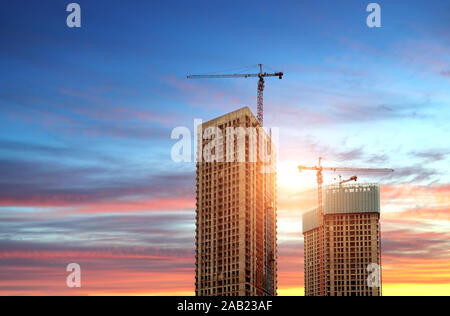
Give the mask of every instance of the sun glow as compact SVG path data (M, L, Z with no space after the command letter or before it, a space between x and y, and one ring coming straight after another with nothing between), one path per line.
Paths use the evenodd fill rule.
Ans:
M315 185L316 181L314 172L300 173L297 168L299 164L291 161L287 161L285 162L279 162L277 172L277 183L281 190L285 189L289 191L300 191L305 189L310 188Z

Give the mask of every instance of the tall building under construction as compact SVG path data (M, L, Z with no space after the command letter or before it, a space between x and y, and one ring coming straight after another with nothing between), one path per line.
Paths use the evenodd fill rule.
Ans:
M270 136L265 133L248 107L241 109L202 124L198 128L196 192L196 296L276 296L277 284L276 277L277 271L276 258L277 254L276 233L276 173L263 173L264 159L255 153L273 151ZM239 138L239 131L256 131L256 136L249 132ZM216 132L214 138L209 134ZM228 132L237 131L234 135Z
M333 185L325 187L324 193L323 240L323 294L327 296L381 296L380 261L380 197L379 184L353 184L351 185ZM304 251L305 255L305 296L320 296L319 231L319 217L317 209L303 214Z

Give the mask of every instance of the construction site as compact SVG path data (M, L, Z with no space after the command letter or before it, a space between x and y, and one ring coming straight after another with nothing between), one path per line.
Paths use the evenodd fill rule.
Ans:
M201 159L197 164L196 253L196 295L241 296L245 295L272 296L277 294L277 196L276 173L263 174L260 170L266 159L250 162L249 157L255 149L250 136L246 134L245 143L245 162L237 161L238 142L228 137L215 139L214 155L210 154L207 163ZM379 184L347 184L358 179L357 175L343 180L340 174L338 184L324 186L323 172L364 174L379 173L392 173L392 169L369 168L323 167L320 157L317 166L298 166L298 172L315 171L317 176L317 208L303 214L305 296L380 296L382 292L381 286L380 193ZM221 130L222 136L227 128L246 128L263 127L264 119L263 95L266 77L283 78L284 72L266 73L259 64L259 74L188 75L188 79L249 78L259 78L257 90L257 119L247 106L201 125L197 132L200 139L205 138L202 134L212 128ZM256 145L258 152L261 146L273 148L271 132ZM203 157L205 145L202 141L197 149L197 156ZM216 154L227 157L233 155L231 162L218 159Z

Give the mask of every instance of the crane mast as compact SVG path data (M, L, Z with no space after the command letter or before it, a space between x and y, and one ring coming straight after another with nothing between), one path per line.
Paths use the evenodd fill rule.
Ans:
M279 72L271 73L263 72L262 64L258 64L259 68L259 73L255 74L226 74L204 75L188 75L186 79L206 79L229 78L259 78L258 82L257 93L257 117L258 121L262 127L264 123L264 103L263 98L265 86L265 79L263 78L270 77L277 77L281 80L285 74L283 72Z
M376 173L381 173L394 172L394 170L385 168L384 169L376 168L378 169L370 168L357 168L335 167L322 167L322 157L319 157L319 162L317 166L310 167L306 166L299 166L298 168L300 173L304 170L316 171L318 188L318 210L319 224L318 233L319 245L318 249L319 255L319 295L324 297L324 273L323 268L324 264L323 255L324 224L323 205L323 171L339 172L343 172ZM344 181L340 180L340 185L347 182L352 181L357 181L357 177L355 175L349 179Z
M323 188L323 177L322 172L323 168L321 164L322 157L319 157L319 162L317 172L318 194L318 202L319 224L319 284L320 296L323 296L324 291L323 270L323 236L324 238L323 229L324 225L323 224L323 192L322 194Z
M264 78L261 76L258 82L257 103L257 119L261 126L263 126L264 118L263 109L264 111L263 104L263 97L264 89L265 85Z

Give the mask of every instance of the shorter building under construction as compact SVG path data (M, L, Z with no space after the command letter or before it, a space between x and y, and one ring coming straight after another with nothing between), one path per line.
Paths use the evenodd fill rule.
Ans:
M380 252L380 192L378 184L354 184L350 185L334 185L326 186L324 190L323 223L319 223L318 209L307 212L303 215L303 227L305 254L305 296L320 296L319 225L323 225L323 264L324 296L377 296L381 295L380 267L381 263Z

